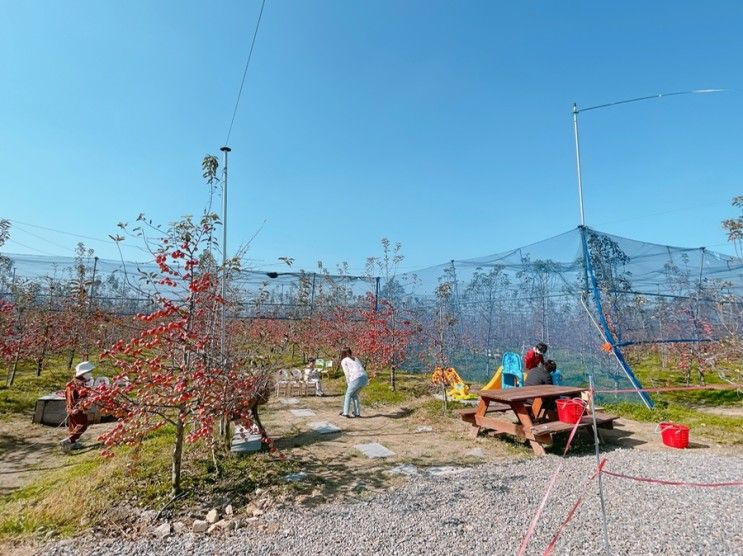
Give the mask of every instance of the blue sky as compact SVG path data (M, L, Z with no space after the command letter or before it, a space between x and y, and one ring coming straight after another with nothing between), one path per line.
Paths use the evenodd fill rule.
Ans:
M546 2L288 1L268 0L230 144L229 229L232 250L260 230L248 254L260 268L275 268L278 256L295 256L297 266L312 268L319 258L330 265L346 260L357 273L385 236L403 244L405 270L498 252L565 232L579 223L570 108L663 92L713 87L731 89L721 94L679 96L589 112L580 116L587 224L597 229L641 240L685 246L707 246L730 253L719 221L734 214L729 198L742 193L743 113L743 4L736 2ZM199 165L205 152L217 154L225 139L260 3L256 0L233 2L13 2L5 0L0 21L0 216L15 221L6 251L70 256L79 236L102 257L116 257L115 248L105 240L119 221L132 221L140 211L163 223L202 209L206 196ZM126 258L140 260L143 253L130 248Z

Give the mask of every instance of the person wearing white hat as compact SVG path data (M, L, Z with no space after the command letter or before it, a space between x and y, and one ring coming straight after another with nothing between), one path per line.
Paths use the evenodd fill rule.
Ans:
M95 367L92 363L85 361L77 365L75 371L75 377L66 385L65 392L68 430L70 435L60 443L62 450L67 453L82 446L78 441L81 436L88 428L88 418L85 410L82 406L82 402L89 394L86 384L90 378L90 374Z

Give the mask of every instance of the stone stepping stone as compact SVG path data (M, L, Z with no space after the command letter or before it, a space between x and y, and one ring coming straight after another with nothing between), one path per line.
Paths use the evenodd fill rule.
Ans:
M262 438L260 434L256 434L249 429L244 428L240 425L237 425L231 443L230 449L232 453L241 454L245 454L254 453L260 451L262 446Z
M429 432L433 432L433 428L430 426L419 426L415 431L416 433Z
M309 475L303 471L290 474L283 477L284 481L289 482L300 482L309 479Z
M396 455L395 453L382 445L378 443L370 443L366 444L362 444L356 445L353 447L360 451L370 458L381 458L388 457Z
M321 421L319 422L313 422L309 423L310 429L321 434L329 434L334 433L341 432L341 428L330 422Z
M475 448L465 452L465 455L473 457L482 458L486 458L486 454L482 448Z
M466 470L461 467L445 466L441 466L439 467L431 467L427 469L427 473L432 476L445 476L458 474Z
M419 474L419 470L415 465L411 464L401 464L387 471L388 474L397 475L415 476Z
M281 404L288 405L294 405L299 403L299 400L296 398L282 398L279 400Z
M307 409L293 409L289 411L295 416L298 417L309 417L316 416L316 413L314 411Z

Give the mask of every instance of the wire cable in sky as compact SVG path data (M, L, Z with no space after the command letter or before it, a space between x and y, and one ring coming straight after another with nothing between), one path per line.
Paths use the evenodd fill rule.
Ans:
M114 243L111 239L103 239L70 232L48 227L21 221L9 218L3 218L9 221L16 226L21 225L53 232L70 236L89 240L110 245ZM142 247L137 245L123 243L119 243L120 247L132 248L148 253L148 251ZM20 230L29 233L28 231L17 228ZM44 240L47 241L52 242L48 240Z
M67 246L62 245L28 230L25 229L16 223L14 223L13 230L22 232L29 235L62 249L66 251L74 251L74 248Z
M12 238L8 238L7 241L9 243L13 243L30 250L35 251L41 254L53 257L57 256L53 254L30 246L20 242Z
M229 141L235 120L248 69L252 56L261 20L265 5L266 0L262 0L259 16L255 28L250 48L244 70L233 113L224 145L229 145Z
M646 100L655 99L663 97L690 94L705 94L712 93L725 92L729 89L699 89L693 90L668 93L663 93L642 97L613 102L586 108L580 108L575 111L578 113L596 109L608 107L623 104Z

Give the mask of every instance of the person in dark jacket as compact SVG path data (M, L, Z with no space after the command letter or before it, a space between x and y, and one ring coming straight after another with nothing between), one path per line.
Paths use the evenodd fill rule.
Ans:
M542 364L528 371L524 386L530 386L546 384L553 384L552 374L557 368L554 360L547 360Z
M524 386L553 385L552 374L557 368L555 361L551 360L547 360L542 364L528 371ZM544 400L543 409L552 411L556 410L556 407L554 399Z

